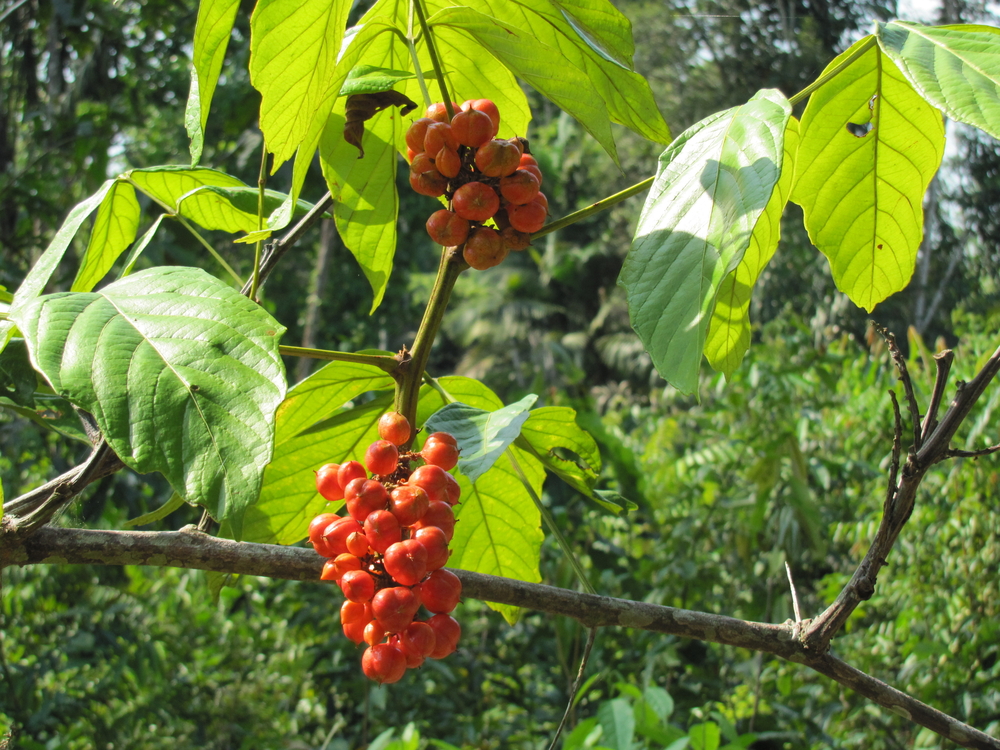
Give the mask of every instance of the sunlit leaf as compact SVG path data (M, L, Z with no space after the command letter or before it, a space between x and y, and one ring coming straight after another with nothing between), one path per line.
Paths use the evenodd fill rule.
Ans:
M130 182L139 190L151 198L167 211L174 211L178 200L183 196L200 187L209 185L221 187L249 188L244 182L233 176L215 169L199 167L187 167L172 165L166 165L127 171L122 177Z
M185 112L185 125L190 141L191 162L194 166L200 161L204 143L204 132L211 103L225 57L226 50L239 4L238 0L201 0L193 40L191 84Z
M164 218L167 214L161 213L138 241L134 245L125 261L121 274L122 277L129 275L132 271L138 259L158 230Z
M403 70L396 70L369 65L360 65L352 69L339 92L341 96L363 93L378 93L392 89L400 82L415 78L415 73ZM429 78L428 73L424 73L425 78Z
M867 51L811 96L801 120L795 179L790 199L802 206L810 239L829 260L835 283L856 304L869 310L888 296L904 288L912 275L923 232L922 198L943 157L944 132L941 114L915 91L889 57L873 43ZM866 37L830 63L826 70L834 69L871 40Z
M739 265L723 281L719 288L705 345L705 356L714 369L724 372L728 380L740 364L750 344L750 329L749 306L754 285L776 250L780 237L781 217L788 199L794 176L795 156L798 145L798 121L793 117L788 120L784 141L784 153L780 177L765 208L755 224L749 245Z
M108 192L97 211L89 242L76 277L70 291L90 291L103 279L120 255L135 240L140 216L140 209L133 186L127 182L117 181Z
M258 189L244 186L238 187L225 187L210 185L196 188L177 200L177 212L205 229L226 231L231 233L256 231L258 227ZM271 190L265 190L262 215L266 216L283 204L287 195ZM295 213L305 214L313 205L300 200Z
M626 289L631 321L661 376L684 393L695 392L711 313L720 284L741 261L759 217L764 210L779 177L784 135L791 108L785 96L774 90L763 90L743 105L710 116L683 132L660 157L658 172L643 209L631 248L617 282Z
M978 127L996 138L1000 138L1000 29L988 26L966 25L931 27L894 21L887 24L877 23L877 33L882 49L892 59L909 82L922 96L953 119Z
M148 269L113 283L95 293L59 293L36 299L17 312L15 319L26 337L34 364L59 393L92 413L111 448L128 466L141 473L159 470L188 502L204 505L215 518L228 518L238 539L244 510L258 495L264 468L272 455L273 415L284 395L285 379L277 342L285 329L256 304L202 270L185 267Z

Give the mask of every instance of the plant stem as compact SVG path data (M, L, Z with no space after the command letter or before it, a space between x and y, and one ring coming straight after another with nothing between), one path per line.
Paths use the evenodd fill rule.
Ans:
M634 185L608 197L594 203L587 207L567 215L545 226L539 231L531 235L532 241L559 229L577 222L606 209L624 200L649 188L656 177L649 177Z
M878 42L872 34L866 42L862 45L851 55L833 69L823 75L801 91L789 98L790 105L794 106L805 99L815 91L824 85L843 71L871 49Z
M235 271L204 237L182 216L178 214L172 213L171 216L179 221L208 251L212 256L223 268L226 272L230 274L237 284L243 284L242 279Z
M448 113L449 121L453 118L455 114L450 95L448 91L444 74L444 70L437 52L436 47L426 20L422 0L412 0L420 26L426 42L433 67L435 71L445 107Z
M281 345L279 349L279 353L286 356L303 357L332 361L341 361L372 365L392 374L398 370L400 362L394 357L387 355L381 355L354 353Z
M263 227L263 216L266 179L267 151L266 142L262 138L262 156L258 180L258 197L257 230L260 231ZM252 279L248 296L251 300L255 300L258 290L263 240L258 240L255 244L255 250Z
M443 318L452 291L460 273L468 267L463 260L460 247L443 249L436 279L422 320L408 358L400 361L402 376L397 381L394 409L404 415L411 425L416 426L416 412L418 396L429 355ZM403 447L408 448L412 440L412 436L410 441Z
M407 45L414 65L414 69L421 92L424 99L425 107L429 107L432 103L426 84L416 50L413 32L413 23L414 7L412 1L409 7L407 29Z

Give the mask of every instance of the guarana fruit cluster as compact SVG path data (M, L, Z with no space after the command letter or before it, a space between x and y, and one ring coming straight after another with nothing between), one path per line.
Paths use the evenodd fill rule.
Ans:
M365 676L382 684L400 680L407 668L419 667L426 658L442 659L456 649L461 625L449 615L459 602L462 582L445 568L456 522L452 507L459 502L460 487L448 471L457 464L459 452L455 438L446 432L429 434L420 453L398 450L410 439L411 427L403 415L391 411L379 418L378 429L381 439L369 445L363 462L327 463L316 472L317 491L329 501L346 499L347 517L325 512L314 519L309 526L309 539L318 553L327 559L320 578L338 582L346 598L340 610L343 633L356 644L368 643L361 662ZM421 605L432 615L424 621L414 620ZM424 464L411 471L409 463L420 460Z
M464 244L463 257L472 268L484 270L502 262L510 250L523 250L528 247L531 234L543 228L548 212L548 201L540 190L542 174L525 138L497 139L500 117L497 106L486 98L453 105L454 116L450 121L444 103L433 104L406 132L410 169L410 184L416 192L433 197L445 196L450 202L451 210L443 209L432 214L425 226L434 242L450 247ZM485 226L491 219L494 226Z

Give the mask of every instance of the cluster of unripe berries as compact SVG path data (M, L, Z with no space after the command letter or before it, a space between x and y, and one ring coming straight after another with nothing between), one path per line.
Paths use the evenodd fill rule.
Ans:
M457 464L459 452L455 438L447 433L432 433L419 453L398 450L411 439L411 427L403 415L391 411L380 418L377 429L381 438L370 445L362 462L328 463L316 472L316 488L327 501L346 500L347 517L325 512L314 519L309 526L309 539L318 553L327 559L320 578L337 582L347 598L340 610L343 633L357 644L368 643L361 662L365 675L381 684L397 682L408 668L419 667L427 657L440 659L455 651L460 634L460 624L449 614L460 602L461 580L445 568L456 521L451 507L459 502L460 486L448 471ZM422 622L414 619L422 605L432 615ZM420 460L425 463L412 471L409 463Z
M500 264L510 250L523 250L529 246L531 234L543 228L548 212L548 201L539 189L543 178L537 162L529 152L527 139L496 139L500 121L499 110L491 100L479 99L453 105L454 116L450 120L444 103L433 104L406 132L410 169L410 184L416 192L433 197L445 196L450 202L451 210L443 209L432 214L425 226L434 242L450 247L464 244L463 257L471 267L481 270ZM492 219L493 227L484 225Z

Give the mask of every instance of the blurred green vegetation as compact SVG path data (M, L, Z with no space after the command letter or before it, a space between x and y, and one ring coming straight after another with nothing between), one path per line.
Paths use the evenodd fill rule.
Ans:
M509 402L534 391L546 404L573 405L602 448L606 483L640 505L626 518L610 516L553 479L544 499L601 593L773 622L793 617L784 563L791 566L806 617L824 609L861 559L880 517L893 426L887 391L897 382L883 345L866 329L866 317L834 289L826 263L810 246L793 207L784 221L782 245L754 295L755 344L730 383L705 369L700 400L680 396L659 379L629 326L623 295L614 282L640 208L639 198L552 235L490 272L462 276L430 367L433 375L455 372L481 378ZM546 748L565 706L586 635L574 622L527 613L514 628L474 600L459 607L464 630L460 651L380 689L361 677L358 651L339 633L339 596L326 586L242 578L212 601L202 573L170 569L37 566L3 571L0 632L0 735L16 722L15 748L359 748ZM108 170L187 160L182 114L195 3L25 3L0 28L0 197L0 283L13 290L72 204L100 184ZM563 747L698 748L752 742L752 748L947 748L946 743L796 665L743 651L640 632L607 630L599 635ZM999 733L997 461L987 458L942 464L929 474L873 599L860 607L834 645L838 656L986 732ZM637 69L646 74L674 133L766 85L794 93L875 19L894 15L893 2L664 1L618 3L635 24ZM912 286L878 308L873 317L898 332L924 404L934 372L930 357L942 345L956 346L955 377L968 379L997 343L996 197L1000 188L996 142L958 131L950 166L929 205L928 240ZM396 349L411 341L438 261L422 224L432 203L401 183L400 252L384 305L369 317L369 290L349 253L333 238L315 347ZM553 216L563 215L653 173L658 149L622 131L619 172L572 120L535 98L531 142L543 168ZM204 161L253 182L258 164L257 99L246 77L248 3L243 5L209 124ZM81 461L85 450L0 411L0 479L8 499ZM165 502L171 493L161 478L120 474L97 483L58 522L113 529ZM303 340L305 291L320 273L318 229L283 261L265 289L265 303L289 328L286 344ZM144 264L211 264L183 232L171 227L151 243ZM959 448L994 443L999 388L993 387L960 433ZM543 549L543 578L573 588L572 569L550 540ZM251 267L247 249L217 237L215 245L245 275ZM945 22L982 20L977 3L949 2ZM198 518L187 506L149 528L175 529ZM317 172L302 195L313 200L325 191ZM279 190L288 176L279 171L269 184ZM76 271L68 257L61 285Z

